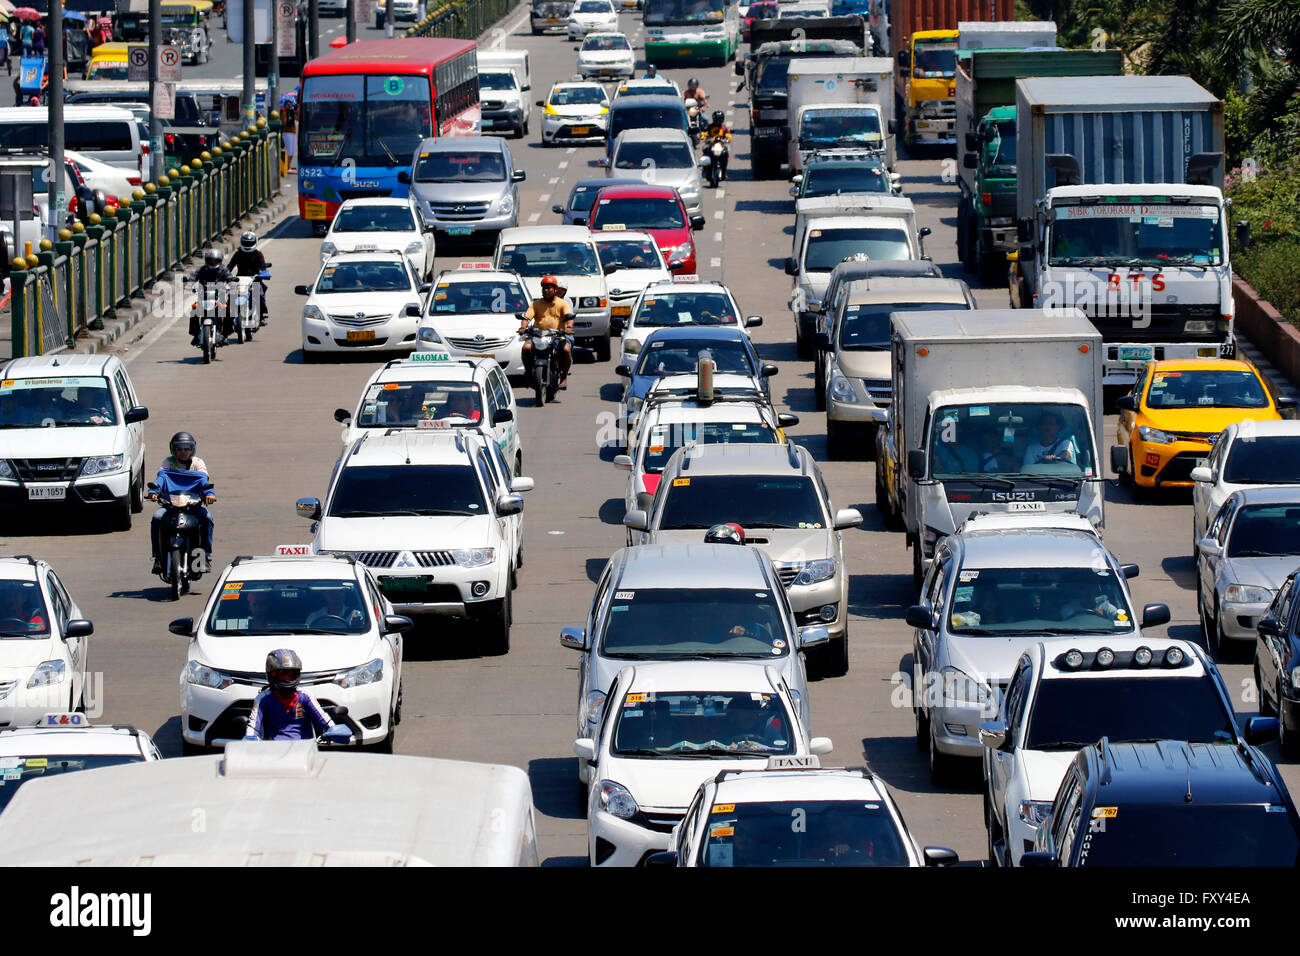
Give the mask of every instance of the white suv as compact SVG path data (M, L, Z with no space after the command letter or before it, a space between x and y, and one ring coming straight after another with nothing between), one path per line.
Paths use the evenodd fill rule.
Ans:
M142 406L122 362L114 356L72 354L22 358L8 361L0 371L0 499L0 508L9 513L51 503L71 503L111 514L116 527L129 530L132 514L143 510L145 447L142 422L148 418L148 409Z
M181 618L170 623L171 632L189 638L188 658L179 676L181 732L186 753L196 753L218 741L243 737L254 698L267 686L265 663L269 652L283 647L296 651L304 663L301 684L322 708L347 707L343 722L351 728L354 741L390 752L401 713L402 633L411 627L410 619L396 615L368 570L355 560L307 554L300 557L239 557L220 576L196 625L194 618Z
M333 474L324 504L318 499L299 499L298 514L316 521L313 552L351 554L376 573L381 591L402 614L439 615L468 619L480 630L486 651L496 654L508 653L511 618L511 591L520 554L520 514L524 502L494 464L490 443L474 431L458 430L365 435L345 451Z

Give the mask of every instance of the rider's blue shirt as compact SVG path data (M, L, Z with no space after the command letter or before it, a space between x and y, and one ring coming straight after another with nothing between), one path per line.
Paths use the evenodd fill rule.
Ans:
M260 692L254 700L244 739L279 740L294 740L311 739L333 726L333 722L306 691L298 690L289 705L285 705L269 687Z

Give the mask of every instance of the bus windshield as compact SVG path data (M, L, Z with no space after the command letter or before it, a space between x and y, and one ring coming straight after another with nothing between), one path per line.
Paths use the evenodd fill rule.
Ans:
M706 23L723 23L726 0L646 0L644 11L644 23L646 27L657 26L692 25Z
M310 76L304 83L300 140L303 166L405 167L421 141L432 134L432 116L429 79L423 76L347 75Z

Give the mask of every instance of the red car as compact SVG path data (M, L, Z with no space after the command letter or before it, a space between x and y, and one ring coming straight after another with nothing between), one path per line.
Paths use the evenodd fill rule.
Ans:
M653 236L672 272L683 274L697 274L696 251L692 233L704 228L705 218L701 215L689 216L675 187L647 185L613 185L600 189L594 200L587 225L593 233L602 229L644 231Z
M742 21L742 29L744 41L749 41L751 34L751 27L756 20L776 19L778 15L779 4L778 0L760 0L750 4Z

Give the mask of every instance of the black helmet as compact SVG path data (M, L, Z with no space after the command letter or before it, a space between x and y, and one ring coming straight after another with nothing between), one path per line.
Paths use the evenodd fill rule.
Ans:
M278 649L269 653L266 660L266 670L269 684L274 690L283 691L292 691L296 689L301 675L302 665L300 658L292 649Z
M719 109L712 112L712 122L716 125L722 126L724 122L725 115L722 110Z
M192 434L184 431L173 434L169 444L169 449L173 457L178 457L178 449L183 448L188 448L191 456L196 453L196 440Z
M743 545L745 541L743 529L740 525L733 523L716 524L708 530L704 539L705 543L724 544L736 544Z
M258 239L256 233L250 230L243 233L240 239L240 247L241 251L250 252L255 249Z
M648 76L652 77L656 76L657 72L657 68L655 64L650 64L647 68L647 72Z
M222 264L223 258L222 253L214 247L209 247L203 252L205 266L218 266Z
M699 80L695 77L691 77L688 81L687 85L689 89L690 88L699 87Z

